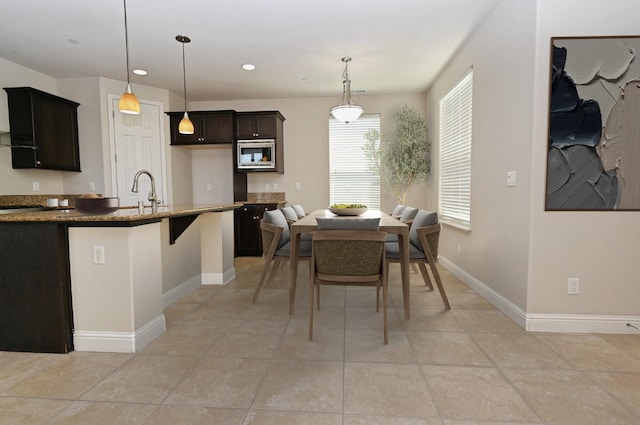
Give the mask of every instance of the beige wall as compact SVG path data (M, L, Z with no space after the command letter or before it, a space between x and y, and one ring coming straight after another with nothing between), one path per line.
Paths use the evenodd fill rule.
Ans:
M11 148L4 146L11 143L9 134L8 109L6 92L0 89L0 194L56 194L63 193L63 172L50 170L32 170L26 169L14 170L11 165ZM0 58L0 87L17 87L30 86L49 93L58 94L57 80L46 75L42 74ZM32 182L40 182L40 192L32 192Z
M640 216L637 212L545 212L548 91L550 37L555 36L624 35L637 34L637 16L640 11L640 4L622 0L613 2L589 1L522 0L517 2L503 1L480 27L440 75L428 94L431 128L437 132L438 101L471 66L474 70L474 98L472 176L472 231L464 232L445 225L441 241L441 257L461 276L486 292L494 302L512 313L512 318L530 329L543 330L630 332L624 323L640 318L640 288L637 284L638 264L633 258L640 248L639 232ZM582 279L580 295L567 295L567 280L570 276ZM517 187L506 188L506 173L511 170L517 171Z
M539 0L535 60L533 135L531 200L534 207L531 213L531 246L528 311L539 313L565 313L603 315L640 316L640 286L637 281L640 270L637 254L640 250L640 214L636 212L544 212L546 158L549 59L550 37L558 36L638 35L638 17L640 13L640 3L623 0L612 0L605 2L594 0L567 0L560 2L549 0ZM580 296L567 296L567 277L578 277L582 280ZM577 19L566 19L575 15Z
M444 226L439 254L525 311L527 303L527 284L529 245L531 150L532 141L531 126L533 87L533 58L531 54L534 48L535 1L529 0L516 2L505 1L495 10L438 78L428 94L429 121L435 138L439 131L439 101L473 66L473 125L471 215L472 229L470 233L450 226ZM517 187L506 187L507 171L517 171ZM440 154L436 143L435 158ZM436 186L430 192L438 191Z
M329 206L329 188L328 171L329 167L328 122L330 108L340 101L338 91L334 97L295 99L281 99L193 102L188 107L192 110L210 110L233 109L237 111L272 110L279 110L286 119L284 124L285 170L284 174L270 173L250 173L248 180L248 191L253 192L264 192L266 182L272 187L275 182L278 187L269 191L284 192L290 204L302 204L305 209L312 210ZM423 94L406 94L402 95L377 96L373 95L355 97L354 101L365 108L365 113L381 113L381 132L391 131L391 115L394 110L406 104L415 107L426 117L425 98ZM426 199L426 183L414 188L407 197L407 203L425 208L428 206ZM194 176L210 176L212 172L211 165L208 161L193 160ZM381 200L383 209L390 211L397 202L393 195L383 194ZM195 181L194 191L199 199L207 195L202 193L203 182ZM224 158L215 160L227 161L230 151L211 152L209 155ZM193 155L202 156L201 150L193 150ZM296 183L300 183L300 190L296 190Z

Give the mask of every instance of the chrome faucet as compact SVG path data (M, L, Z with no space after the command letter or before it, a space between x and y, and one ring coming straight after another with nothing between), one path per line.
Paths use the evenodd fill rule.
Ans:
M138 193L138 182L139 178L142 174L146 174L150 178L151 186L151 191L149 192L148 199L150 201L153 212L157 212L157 206L161 201L157 199L157 196L155 186L155 180L153 176L149 171L145 170L140 170L135 174L134 179L133 185L130 192Z

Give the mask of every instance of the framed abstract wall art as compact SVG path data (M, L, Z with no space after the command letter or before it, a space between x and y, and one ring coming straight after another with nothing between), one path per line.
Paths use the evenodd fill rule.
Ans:
M640 58L636 57L640 49L640 37L553 37L551 43L550 96L546 196L545 207L546 211L609 210L640 210Z

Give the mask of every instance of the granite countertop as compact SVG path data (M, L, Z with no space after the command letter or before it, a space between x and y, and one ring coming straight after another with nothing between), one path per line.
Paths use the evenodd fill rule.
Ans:
M247 195L247 199L246 204L274 204L274 203L283 205L287 203L284 192L249 192Z
M63 209L59 208L50 210L18 213L12 214L12 213L0 215L0 222L48 222L79 223L94 222L98 223L113 222L134 222L159 221L164 218L176 217L211 212L219 212L231 210L242 206L244 203L231 203L229 204L205 205L181 205L159 206L156 213L152 212L151 207L145 207L142 213L139 212L137 207L122 207L113 213L102 215L92 215L80 213L74 209Z

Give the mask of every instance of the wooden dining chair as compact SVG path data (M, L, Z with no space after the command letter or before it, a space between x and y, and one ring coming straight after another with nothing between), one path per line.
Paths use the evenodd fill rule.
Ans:
M265 211L263 218L260 223L263 251L264 264L257 287L252 298L252 302L255 303L264 285L267 274L269 275L266 286L270 285L279 269L282 262L288 260L290 256L291 243L290 239L289 226L283 213L279 210L274 210L270 211ZM311 256L311 241L301 241L299 252L299 261L310 260Z
M377 293L382 288L382 302L384 330L384 343L388 345L387 304L387 264L385 260L385 232L374 230L319 230L313 232L311 261L309 319L309 340L313 340L314 300L314 295L320 285L340 285L375 286Z
M450 305L436 265L438 260L438 248L441 225L438 221L437 213L423 210L420 210L413 221L409 233L409 260L411 264L417 264L421 273L425 284L430 290L434 289L426 267L428 264L446 309L450 309ZM396 242L385 242L385 254L387 263L401 263L399 244Z

